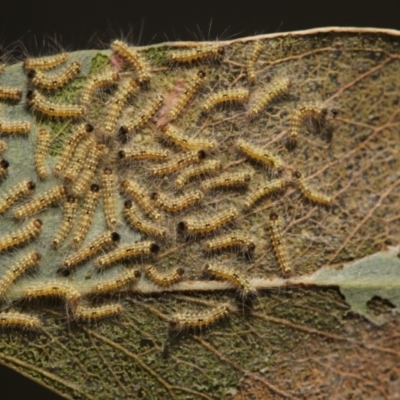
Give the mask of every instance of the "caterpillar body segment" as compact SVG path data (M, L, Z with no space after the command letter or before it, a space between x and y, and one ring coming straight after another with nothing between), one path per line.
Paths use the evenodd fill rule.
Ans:
M0 134L5 135L22 134L26 134L30 132L31 128L31 122L27 121L6 121L0 118Z
M34 158L36 170L37 174L40 179L45 179L49 173L46 164L46 157L50 144L51 139L49 131L45 129L40 129L37 135L37 145Z
M21 99L22 95L22 90L18 88L12 87L0 87L0 99L5 100L10 100L17 101Z
M246 232L238 231L234 231L223 235L217 236L215 238L208 240L204 242L203 247L204 251L209 252L215 252L221 250L232 248L239 250L241 252L249 254L254 252L256 246L255 245L254 241Z
M180 189L191 179L198 176L202 176L208 174L216 173L218 171L222 168L222 163L218 160L205 160L205 161L197 165L190 166L180 172L175 180L175 186Z
M52 246L57 249L62 243L72 229L76 216L77 207L78 207L77 199L73 195L69 195L64 203L63 213L63 217L60 225L52 241Z
M247 77L252 84L256 83L257 77L255 70L255 64L264 47L264 45L262 41L257 41L253 44L252 48L249 53L246 62Z
M172 51L167 56L169 61L177 63L188 63L204 59L213 59L221 57L224 54L225 48L219 45L204 45L189 49Z
M150 280L159 286L170 286L181 281L183 278L184 273L184 269L180 267L175 268L171 271L164 273L160 273L153 265L149 265L145 267L146 273Z
M160 160L164 160L170 157L172 155L168 149L163 149L155 147L141 147L139 148L127 148L119 151L118 156L120 160L129 162L130 161L150 160L154 160L158 161Z
M172 213L178 212L186 208L203 199L204 195L200 190L192 190L192 191L173 197L167 196L166 194L158 192L154 192L151 194L151 198L157 206L159 208L165 211Z
M243 187L247 187L251 180L251 173L247 172L243 172L233 173L226 172L216 177L210 178L205 180L201 183L200 188L203 191L207 191L220 188L228 188Z
M80 304L74 309L74 317L78 320L85 322L89 322L92 321L106 318L122 314L123 306L118 303L111 303L113 304L102 305L104 306L90 307L84 306Z
M317 191L311 188L306 182L302 175L299 171L293 171L293 177L297 186L300 190L303 196L308 200L313 203L322 205L327 206L332 204L332 197Z
M237 89L230 89L222 90L213 94L209 95L205 100L202 107L202 112L206 113L218 105L224 103L230 102L234 102L247 103L249 99L250 94L248 89L239 88Z
M33 193L35 189L36 185L31 181L24 180L17 184L6 193L0 200L0 215L5 213L11 206L23 196L27 196Z
M37 317L26 313L12 312L0 312L0 327L17 327L30 330L34 330L39 329L42 325L41 320Z
M63 52L55 55L35 58L28 58L24 61L23 65L26 70L36 69L37 70L47 70L55 68L62 64L67 60L68 56L67 52Z
M139 280L142 274L139 270L132 269L124 272L120 274L113 278L104 281L94 285L90 292L97 295L98 294L111 293L120 290L125 287L129 284L136 282Z

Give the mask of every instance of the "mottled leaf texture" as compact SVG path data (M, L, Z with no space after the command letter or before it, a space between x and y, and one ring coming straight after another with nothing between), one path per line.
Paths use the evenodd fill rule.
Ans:
M0 362L69 399L300 399L397 399L400 392L399 360L400 356L399 318L400 268L399 252L400 224L400 32L369 29L325 28L311 31L269 35L212 43L168 43L136 49L114 41L111 50L73 52L52 70L40 70L37 61L7 65L0 77L1 192L0 277L1 305ZM69 228L62 217L75 209ZM65 234L53 244L54 237L62 226Z

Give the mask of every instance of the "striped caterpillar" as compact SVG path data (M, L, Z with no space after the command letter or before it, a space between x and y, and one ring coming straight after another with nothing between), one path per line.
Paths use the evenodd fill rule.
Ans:
M118 151L118 156L121 160L125 161L138 160L164 160L170 156L170 151L166 149L162 149L154 147L139 147L141 148L126 149Z
M123 306L118 303L114 303L95 307L87 307L80 304L75 308L74 313L74 317L78 320L84 321L88 322L92 320L96 320L121 314L123 310Z
M92 150L95 146L95 140L89 137L82 140L78 143L69 163L66 168L64 174L65 181L69 184L76 180L81 170L86 162L89 152L94 151Z
M260 199L264 197L272 194L278 191L284 190L287 186L287 181L284 179L275 179L260 186L255 189L249 193L243 205L244 210L248 210L256 204Z
M34 158L35 160L35 165L38 176L40 179L44 179L48 176L48 172L45 160L50 144L51 137L49 131L45 129L40 129L37 135L37 145Z
M200 186L201 190L205 191L220 188L245 187L249 185L251 178L251 174L247 172L240 173L231 173L227 172L216 177L208 179L202 182Z
M172 62L183 63L187 63L203 59L210 58L218 58L224 54L224 49L222 46L213 44L211 45L205 45L194 48L183 50L179 50L168 53L168 60Z
M236 89L228 89L219 91L208 96L205 100L202 107L202 113L206 113L216 106L222 103L231 102L240 102L244 103L248 101L250 93L248 89L240 88Z
M42 222L39 218L34 220L30 220L26 225L19 229L0 238L0 251L3 251L19 245L37 237L38 237L42 230Z
M0 326L5 327L19 327L27 329L36 329L40 328L42 324L41 320L37 317L26 313L12 312L2 312L0 315Z
M36 185L32 181L28 181L24 180L17 184L6 193L3 198L0 199L0 215L7 211L12 205L22 197L32 194L35 189Z
M253 46L248 55L246 62L246 66L247 74L249 81L253 84L256 82L257 78L255 71L255 62L256 62L264 47L264 43L260 41L256 41Z
M115 72L111 71L106 71L95 75L89 78L86 82L80 94L80 103L83 105L88 105L90 102L96 90L102 87L106 86L110 86L116 84L119 79L119 74Z
M66 61L68 57L67 53L64 52L59 54L51 56L40 57L36 58L28 58L24 61L23 65L26 70L36 69L37 70L46 70L55 68L60 65Z
M310 188L307 184L299 171L293 171L293 177L295 181L303 196L310 201L317 204L329 206L332 202L332 197L316 191Z
M185 272L183 268L179 267L169 272L165 273L160 273L154 266L149 265L144 268L150 280L154 282L157 286L170 286L181 281Z
M78 203L75 197L71 195L69 195L64 203L63 218L57 232L52 240L52 244L54 248L58 248L65 239L72 228L75 220Z
M115 226L117 223L116 207L115 184L116 177L111 168L105 168L103 171L102 177L103 193L104 211L107 224L111 227Z
M184 170L180 172L175 180L175 186L178 188L182 188L188 181L194 177L203 175L208 174L214 173L221 169L223 164L218 160L207 160L197 165L190 166Z
M0 87L0 99L9 100L20 100L22 96L22 90L18 88L10 87Z
M209 240L205 241L203 245L203 249L208 252L213 252L224 249L229 248L236 248L242 252L247 253L253 253L255 249L255 243L246 232L234 231L214 238Z
M5 121L2 119L0 119L0 134L6 135L19 134L28 134L31 129L31 123L28 121Z
M283 240L281 229L281 219L277 213L271 211L269 219L269 229L271 237L272 242L276 256L282 271L285 274L289 274L293 271L290 265L289 258L287 253L286 246Z
M113 292L117 291L129 284L135 282L139 280L141 276L141 271L132 269L124 272L118 275L113 278L103 281L93 286L90 291L91 294L101 294Z
M172 213L180 211L203 199L204 195L200 190L194 190L175 197L169 198L166 194L158 192L153 192L151 195L151 199L154 201L158 208Z

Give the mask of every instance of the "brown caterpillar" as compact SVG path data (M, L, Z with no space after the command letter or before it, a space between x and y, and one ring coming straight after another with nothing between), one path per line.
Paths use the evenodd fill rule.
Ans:
M167 119L170 121L174 120L180 115L182 111L186 106L199 88L200 88L204 81L206 75L204 71L200 70L193 73L188 78L182 91L180 95L167 114Z
M0 87L0 99L9 100L20 100L22 96L22 90L18 88L10 87Z
M307 184L299 171L293 171L293 177L295 181L303 196L310 201L314 203L326 206L332 204L332 197L316 191L310 188Z
M169 52L167 56L169 61L173 62L182 63L187 63L203 59L212 58L216 58L221 57L224 53L224 49L222 46L213 44L211 45L204 45L189 49L184 50L180 50Z
M73 194L78 195L83 194L86 190L89 184L93 179L98 165L100 160L104 153L105 145L101 144L91 146L88 152L87 157L84 163L84 168L80 175L77 178L71 190Z
M3 198L0 199L0 215L7 211L12 205L22 197L32 194L35 188L35 184L31 181L24 180L19 183L12 188L5 194Z
M76 118L84 116L86 113L86 106L67 104L60 104L52 103L36 90L28 90L26 97L29 105L35 110L45 115L53 117L62 118Z
M108 266L118 261L123 260L127 258L142 256L148 256L153 255L158 253L160 249L159 245L151 241L144 241L140 242L136 242L132 244L128 245L122 246L97 258L95 263L98 268L103 268Z
M213 150L217 148L217 143L213 140L208 140L194 139L186 136L179 132L177 128L169 124L167 124L161 128L162 133L164 138L170 142L185 149L190 150Z
M66 189L64 185L59 185L52 188L38 196L31 199L31 200L15 209L13 213L14 217L18 219L25 218L41 211L52 204L63 200L66 194Z
M27 329L39 329L42 325L41 321L38 317L30 315L25 313L13 312L2 312L0 315L0 326L5 327L19 327Z
M68 57L67 53L64 52L56 55L36 58L28 58L24 61L23 65L26 70L36 69L39 70L46 70L55 68L60 65L66 61Z
M90 190L87 194L83 204L81 213L78 220L78 224L72 238L72 245L76 247L80 245L86 236L92 222L95 211L97 206L100 193L100 186L97 184L91 184Z
M137 160L163 160L170 157L170 151L166 149L162 149L154 147L139 147L141 148L128 149L120 150L118 153L118 157L122 160L126 161Z
M155 203L158 207L165 211L172 212L177 212L182 210L203 199L204 195L200 190L194 190L183 194L177 197L173 197L169 198L166 194L155 192L151 193L151 198Z
M191 179L197 176L214 173L218 171L222 168L222 163L218 160L207 160L197 165L190 166L184 170L180 172L175 180L175 185L177 188L181 188Z
M281 229L281 219L277 213L271 211L269 219L269 229L274 250L281 269L284 274L289 274L293 271L290 265L289 258L287 253L286 246L283 240Z
M104 123L104 130L108 136L115 130L117 121L121 113L122 109L128 100L138 88L137 84L132 78L121 83L113 97L110 100L106 107L107 113Z
M113 278L104 281L94 285L89 293L94 294L101 294L113 292L117 291L129 284L135 282L140 279L141 275L141 271L132 269L124 272L120 274Z
M255 62L256 62L264 47L264 45L262 41L256 41L253 46L247 57L246 64L247 76L250 82L253 84L256 82L257 78L255 71Z
M105 168L103 171L102 178L103 194L104 210L105 216L108 226L112 227L117 224L116 205L115 190L116 177L111 168Z
M48 175L48 171L45 160L50 144L51 139L49 131L45 129L40 129L37 135L37 144L34 158L36 170L37 174L40 179L45 179Z
M201 190L206 191L218 188L245 187L249 185L251 178L251 174L247 172L239 173L230 173L228 172L216 177L208 179L202 182L200 186Z
M120 235L116 232L107 231L102 234L83 247L64 259L63 264L64 268L70 269L81 263L85 261L100 251L106 248L111 246L115 246L120 239Z
M7 160L3 159L0 162L0 179L1 179L5 178L8 172L9 162Z
M23 294L23 297L27 298L31 300L36 298L47 297L54 297L63 298L70 306L74 307L79 300L81 296L80 292L73 286L69 284L63 282L59 280L54 280L56 281L52 281L35 285L28 286L24 286L22 290Z
M0 141L0 153L5 152L8 148L8 147L7 143L1 140Z
M73 195L69 195L64 203L63 218L58 230L53 239L52 244L54 248L58 248L65 239L68 234L71 230L73 226L76 215L77 208L78 204L76 199Z
M251 103L248 109L246 114L248 118L252 119L259 115L261 111L269 105L278 98L283 96L288 93L291 87L291 80L287 78L282 78L273 82L264 89L263 88L262 93L257 96L255 101Z
M79 61L73 61L71 64L61 71L55 74L48 75L39 70L32 69L28 71L27 76L31 83L36 86L40 88L50 90L54 90L59 88L63 86L72 80L80 71L82 66Z
M239 139L236 144L239 150L245 154L251 159L258 162L263 164L272 169L281 170L284 168L284 163L280 157L262 149L258 146L255 146L248 142L242 139Z
M153 207L149 193L142 187L138 183L131 180L124 180L121 184L121 188L124 193L128 195L133 197L145 213L151 218L156 221L160 221L163 217L161 213L160 213L155 209Z
M134 48L130 46L119 40L115 40L111 45L111 49L115 52L120 55L133 65L136 68L138 76L138 80L141 84L150 81L151 77L150 68L147 62L143 56Z
M74 317L78 320L87 321L102 319L108 317L114 316L122 313L123 309L122 305L118 303L114 303L95 307L86 307L79 304L74 311Z
M200 235L212 232L231 222L238 217L239 213L237 209L233 207L227 207L226 209L220 212L210 216L203 216L200 218L188 218L182 221L177 224L177 229L178 233L183 233Z
M208 252L213 252L229 248L236 248L241 251L247 253L253 253L255 249L255 243L246 232L234 231L214 238L209 240L205 241L203 245L203 249Z
M31 123L27 121L5 121L2 119L0 119L0 134L7 135L16 134L24 134L28 133L31 129Z
M205 113L209 112L213 108L218 105L222 103L231 102L240 102L244 103L248 101L250 93L248 89L241 88L237 89L228 89L219 91L210 95L206 98L202 107L202 112Z
M11 285L24 273L28 270L33 268L37 266L41 258L40 254L33 252L29 252L7 271L5 275L1 278L0 283L0 297L4 295L8 290Z
M8 250L13 247L17 246L37 237L38 237L41 232L42 228L42 222L39 218L28 222L26 225L19 229L0 238L0 251Z
M278 191L284 190L287 186L287 181L284 179L276 179L261 185L254 190L250 192L245 201L243 205L244 210L247 210L254 206L256 202L257 202L262 198Z
M69 163L66 168L64 174L65 181L69 184L76 180L81 170L84 166L88 157L88 153L93 151L93 149L96 145L94 140L90 137L82 140L78 143Z
M233 284L237 288L238 288L242 296L245 297L255 294L255 290L248 281L243 274L233 269L234 268L223 267L213 264L207 264L205 267L205 272L214 276L220 278L229 282Z
M190 151L179 153L172 157L166 162L156 166L151 167L149 170L152 175L167 175L179 170L189 165L194 163L198 163L206 157L206 154L204 150L199 150L197 151Z
M197 329L205 327L210 325L226 317L231 312L235 311L234 305L230 303L226 303L218 306L210 310L203 312L194 312L178 313L172 316L171 320L169 322L171 331L179 331L184 330Z
M133 204L131 200L126 200L124 204L124 216L130 226L134 228L143 233L154 236L159 237L166 237L168 232L166 228L156 224L150 222L141 217L137 209Z
M183 268L179 267L169 272L165 273L160 273L154 266L150 265L145 267L145 270L149 279L159 286L170 286L181 281L183 278L184 272Z
M141 127L154 116L154 115L160 107L164 100L164 97L161 95L156 95L143 109L139 111L137 115L134 116L134 118L120 128L119 135L124 134L136 130Z
M96 90L100 88L105 86L109 86L113 85L117 83L119 79L119 74L110 70L110 71L103 72L95 75L89 78L86 82L80 94L80 102L83 106L89 104Z
M88 133L92 132L95 128L90 124L83 123L79 125L74 129L65 143L62 149L61 153L57 162L54 168L55 175L58 175L64 170L70 160L72 155L78 144L82 139L87 138Z

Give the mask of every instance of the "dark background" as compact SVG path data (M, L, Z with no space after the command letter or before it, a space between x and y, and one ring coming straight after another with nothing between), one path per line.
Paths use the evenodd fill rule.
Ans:
M282 32L328 26L345 26L376 27L400 29L400 2L396 0L279 0L229 0L160 0L156 1L124 0L100 1L95 2L82 0L41 0L39 6L37 0L4 0L7 4L0 9L0 44L6 53L12 51L19 59L22 55L44 55L53 51L58 44L67 50L72 50L97 47L104 48L115 38L128 40L131 44L142 45L177 40L203 40L228 39L264 33ZM0 367L0 400L19 400L25 398L32 400L61 399L58 396L12 371L4 367Z

